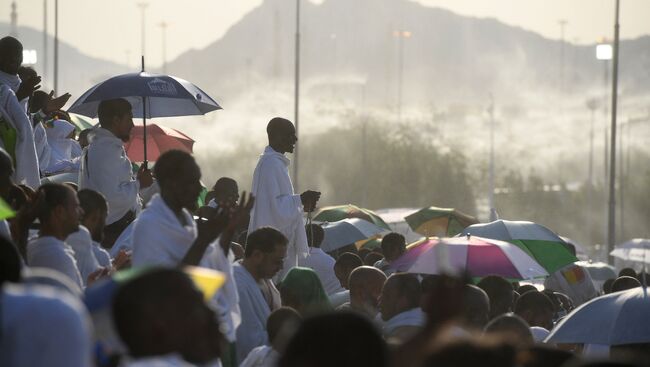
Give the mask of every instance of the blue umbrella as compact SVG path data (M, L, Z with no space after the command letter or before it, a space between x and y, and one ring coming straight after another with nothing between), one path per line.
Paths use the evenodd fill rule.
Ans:
M144 60L143 62L143 71L138 73L132 73L115 76L94 86L77 99L68 111L93 118L97 117L98 104L104 100L119 98L123 98L131 103L134 117L139 117L143 119L145 142L146 142L146 118L197 115L202 115L215 110L221 109L217 102L199 88L186 80L171 76L159 74L151 74L144 72ZM147 149L145 143L144 160L146 166Z

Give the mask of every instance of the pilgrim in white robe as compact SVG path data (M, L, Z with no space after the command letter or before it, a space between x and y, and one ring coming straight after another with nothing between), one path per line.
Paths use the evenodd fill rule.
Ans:
M289 174L288 167L291 160L267 146L260 158L254 172L251 192L255 197L255 203L252 210L248 233L252 233L256 229L266 226L274 227L286 236L288 240L287 254L282 271L278 275L279 279L292 268L298 265L299 258L305 258L309 252L306 234L304 227L303 208L300 195L295 194Z
M160 195L155 194L147 207L138 218L134 226L132 236L133 249L132 260L133 266L148 265L162 265L177 266L181 261L196 239L198 235L197 225L189 211L184 208L182 214L185 218L186 226L182 225L177 217L164 201ZM241 321L239 307L239 300L231 263L234 258L231 250L227 257L217 240L209 245L198 266L209 268L226 274L226 282L212 300L216 306L218 312L218 316L226 338L231 342L235 342L236 330Z
M74 250L62 241L52 236L44 236L29 240L27 247L27 264L31 267L43 267L55 270L65 275L73 281L81 290L84 286L74 255Z
M245 267L238 263L233 266L239 300L239 305L241 312L241 323L237 331L237 341L236 345L237 357L237 361L243 361L253 348L268 344L269 341L266 329L266 323L272 309L267 300L264 296L260 285L255 280ZM280 300L275 296L280 294L274 287L272 282L267 280L264 284L273 298L273 310L280 305L276 302Z
M132 238L133 230L139 218L137 218L127 226L122 232L115 242L115 243L111 248L109 253L112 259L113 258L117 257L120 251L120 250L133 251L133 240Z
M418 307L406 311L398 314L385 322L383 326L383 333L387 340L393 340L399 342L403 342L413 335L424 326L426 319L424 312Z
M79 175L79 189L92 189L104 195L108 204L108 213L105 225L109 225L120 219L129 211L139 212L141 205L139 194L140 184L133 176L131 162L127 156L123 146L123 142L108 130L101 128L95 128L92 134L90 145L85 149L81 159Z
M16 145L14 154L15 160L14 164L15 168L14 177L14 181L19 184L22 183L34 189L38 188L40 184L40 172L34 139L34 134L32 124L27 114L25 102L18 101L15 94L21 82L19 77L15 75L11 75L0 71L0 118L7 122L12 128L16 130ZM0 139L0 147L5 148L3 143Z
M79 226L79 230L71 234L66 238L65 243L72 248L77 265L82 281L87 280L89 274L101 268L96 258L92 249L92 239L88 230L84 226Z
M40 285L29 285L5 283L0 289L1 305L0 316L0 366L24 367L31 366L66 367L84 367L93 365L92 358L93 339L92 334L92 326L85 307L78 298L52 287Z
M74 139L68 138L75 129L74 125L64 120L55 120L51 122L52 126L46 129L47 141L50 147L51 153L49 164L42 170L48 174L52 174L64 172L78 172L80 164L80 151L79 144Z
M311 268L318 276L327 295L330 296L345 290L340 286L340 282L334 273L334 267L336 260L319 248L311 247L309 250L309 256L303 259L299 259L299 266Z

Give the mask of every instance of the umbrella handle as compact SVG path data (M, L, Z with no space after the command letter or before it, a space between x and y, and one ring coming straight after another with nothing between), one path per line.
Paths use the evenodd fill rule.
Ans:
M146 113L146 98L144 95L142 98L143 107L142 105L143 113L143 140L144 154L143 167L148 170L147 149L147 144ZM143 64L144 62L144 57L143 59Z
M310 211L308 212L307 221L307 225L310 231L310 235L308 244L310 248L311 247L313 246L313 229L311 225L312 225L312 211Z

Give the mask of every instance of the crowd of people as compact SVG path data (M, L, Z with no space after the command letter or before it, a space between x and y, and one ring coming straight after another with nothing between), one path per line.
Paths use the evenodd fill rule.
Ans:
M379 247L372 250L350 246L328 254L320 248L326 234L319 224L305 224L305 214L316 209L322 193L311 189L296 195L289 174L287 153L292 153L297 139L295 127L288 119L272 118L267 126L268 142L255 168L250 194L239 194L238 182L225 176L218 180L198 206L202 188L200 168L191 154L173 149L162 154L150 170L146 164L134 168L123 147L133 128L132 105L124 99L103 100L98 107L98 126L80 132L78 139L64 107L71 95L54 96L40 90L40 77L31 69L22 67L22 44L12 36L0 40L0 196L14 213L0 221L0 366L279 366L283 367L306 366L503 366L640 366L649 364L650 344L609 346L582 344L553 345L544 341L556 324L578 306L602 294L640 287L645 275L627 269L597 290L584 270L572 263L546 279L544 289L493 275L476 280L450 276L401 273L391 265L406 252L406 238L395 231L384 236ZM189 271L197 267L217 271L224 275L224 284L213 294L201 290ZM75 179L57 184L51 176L63 173ZM582 274L567 282L567 274Z

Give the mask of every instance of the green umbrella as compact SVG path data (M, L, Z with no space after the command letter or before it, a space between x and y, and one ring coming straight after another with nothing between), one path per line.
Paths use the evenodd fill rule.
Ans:
M443 208L431 206L420 210L406 217L405 220L414 231L427 237L435 236L446 237L451 237L456 235L470 225L478 223L477 219L452 208Z
M91 128L95 126L95 123L91 118L74 113L67 113L70 117L70 122L74 125L77 132L83 131L83 130Z
M472 225L466 228L462 231L463 235L468 235L505 241L515 244L526 252L551 274L563 267L579 260L568 250L567 244L560 237L544 226L532 222L518 221L497 220L493 222Z
M368 209L361 208L351 204L325 207L320 210L313 219L314 221L327 222L336 222L348 218L358 218L363 219L387 230L391 230L391 229L378 214Z

